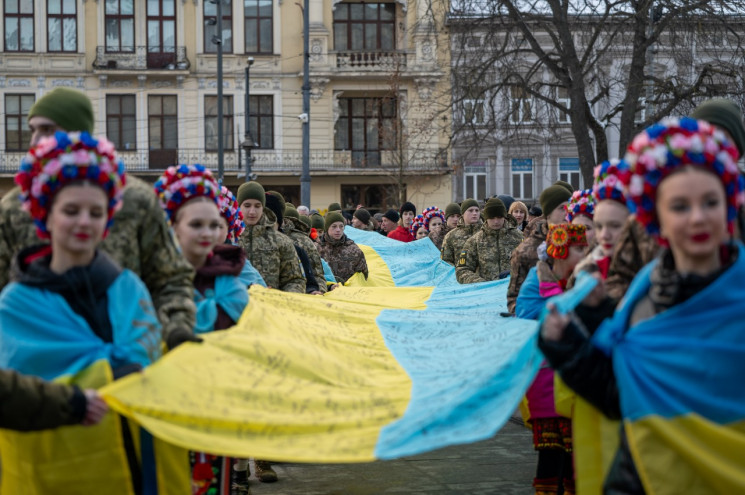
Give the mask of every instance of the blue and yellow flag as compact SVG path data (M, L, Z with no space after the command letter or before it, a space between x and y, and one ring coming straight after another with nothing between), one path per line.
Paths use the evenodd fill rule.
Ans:
M453 444L471 442L491 437L513 413L537 371L541 358L536 346L536 322L500 317L499 313L506 310L506 281L459 286L455 280L453 267L440 261L438 250L427 240L404 244L378 235L347 228L347 235L358 242L366 255L371 276L356 275L344 286L323 296L287 293L255 286L250 289L250 302L236 326L228 331L205 334L202 344L184 344L136 376L131 376L107 386L102 392L115 409L136 420L156 436L183 447L218 454L298 462L360 462L410 455Z

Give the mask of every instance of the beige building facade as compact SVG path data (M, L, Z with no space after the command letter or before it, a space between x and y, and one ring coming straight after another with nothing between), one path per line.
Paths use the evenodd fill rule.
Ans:
M405 189L405 197L420 207L448 204L452 195L447 136L431 126L432 96L444 93L448 80L447 43L427 19L436 14L426 0L403 0L381 3L310 0L310 115L307 124L302 120L303 12L297 3L284 0L222 0L223 60L224 183L233 189L246 179L246 101L248 96L253 163L250 170L265 187L282 192L298 205L302 162L302 126L310 124L311 208L323 210L333 201L351 209L361 203L376 211L399 205L398 186ZM214 42L216 4L201 0L4 0L0 17L0 111L3 115L0 137L0 190L8 190L28 143L26 115L34 101L59 85L79 89L92 99L96 117L95 134L104 134L115 143L129 172L153 180L168 166L179 163L201 163L216 171L218 162L217 111L217 46ZM253 61L246 79L249 56Z

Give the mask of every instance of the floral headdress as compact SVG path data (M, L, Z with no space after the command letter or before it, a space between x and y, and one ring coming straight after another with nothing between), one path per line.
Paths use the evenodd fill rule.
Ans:
M425 223L425 219L423 215L419 214L414 218L409 230L412 235L415 236L419 228L424 227L426 228Z
M236 199L232 192L226 187L222 185L220 196L218 200L218 204L221 214L227 222L228 228L227 240L236 241L245 229L245 225L243 220L243 216Z
M744 182L736 163L738 155L737 148L726 137L724 133L707 122L685 117L681 118L667 118L651 126L637 135L629 146L624 159L629 165L631 173L624 177L624 183L627 187L627 202L629 207L651 235L659 236L660 229L655 209L657 188L663 179L680 168L688 165L700 167L717 175L723 183L726 194L728 229L733 234L738 206L743 203Z
M563 223L550 225L546 241L546 252L551 258L558 259L567 259L569 252L569 248L574 245L583 246L589 245L586 238L586 229L584 225L578 224Z
M566 213L566 219L570 224L574 218L579 215L584 215L591 219L592 219L594 214L595 200L590 189L583 190L578 190L573 193L567 205L564 206Z
M424 218L424 225L427 231L430 231L429 225L432 218L437 217L441 218L442 222L445 223L445 216L443 211L436 206L431 206L422 211L422 215Z
M609 199L618 201L625 206L627 201L624 182L628 183L628 179L631 174L630 168L627 162L622 159L613 159L609 161L605 161L594 168L594 182L592 192L596 202Z
M176 211L189 200L201 196L209 197L218 206L219 187L211 172L202 165L197 164L193 165L182 165L169 167L155 183L154 188L156 194L169 222L172 222Z
M104 137L96 139L86 132L75 132L67 133L59 131L53 136L42 138L37 145L30 149L22 161L19 172L15 175L15 182L21 187L21 200L23 205L30 213L36 227L38 236L44 239L49 238L46 221L55 194L65 186L75 182L86 181L100 186L107 195L108 201L106 233L111 225L113 216L121 201L122 190L126 182L126 177L123 164L117 157L113 144Z

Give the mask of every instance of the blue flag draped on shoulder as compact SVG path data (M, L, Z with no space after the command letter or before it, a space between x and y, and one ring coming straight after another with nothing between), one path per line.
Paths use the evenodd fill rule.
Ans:
M138 376L127 377L102 390L111 406L136 420L157 436L184 447L219 454L299 462L360 462L410 455L453 444L476 441L490 437L512 416L542 361L536 345L536 322L498 316L506 309L507 280L460 286L455 279L453 267L440 261L438 251L429 240L403 243L347 227L346 234L358 243L366 256L370 277L354 276L346 285L321 297L251 287L249 303L236 326L226 331L205 334L202 345L183 344Z

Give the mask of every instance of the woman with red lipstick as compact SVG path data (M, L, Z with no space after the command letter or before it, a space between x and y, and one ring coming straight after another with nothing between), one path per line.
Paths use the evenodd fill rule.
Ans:
M741 309L745 259L744 247L732 240L735 217L743 198L743 180L737 166L738 152L724 134L706 122L685 118L664 120L635 137L624 156L631 172L620 177L627 188L627 201L641 224L664 245L660 256L637 274L613 317L604 321L591 338L579 323L549 305L550 312L542 324L539 347L566 384L609 418L622 420L618 449L604 480L604 493L640 493L655 492L684 493L734 493L743 491L743 480L726 473L742 472L743 462L736 445L742 441L736 427L745 420L742 388L736 385L745 372Z
M35 223L40 244L20 251L15 260L10 282L0 295L0 367L35 375L47 380L63 380L71 384L99 388L108 381L142 369L161 355L161 330L148 290L135 274L121 267L99 248L120 203L126 176L112 144L104 138L94 139L87 133L58 133L42 138L24 159L15 180L21 190L21 199ZM75 479L76 486L108 486L113 482L141 493L153 490L142 478L146 431L141 428L137 442L128 421L115 414L107 414L99 424L87 430L77 427L17 437L3 431L0 454L3 463L2 488L4 493L46 493L53 486L65 491L65 480Z

